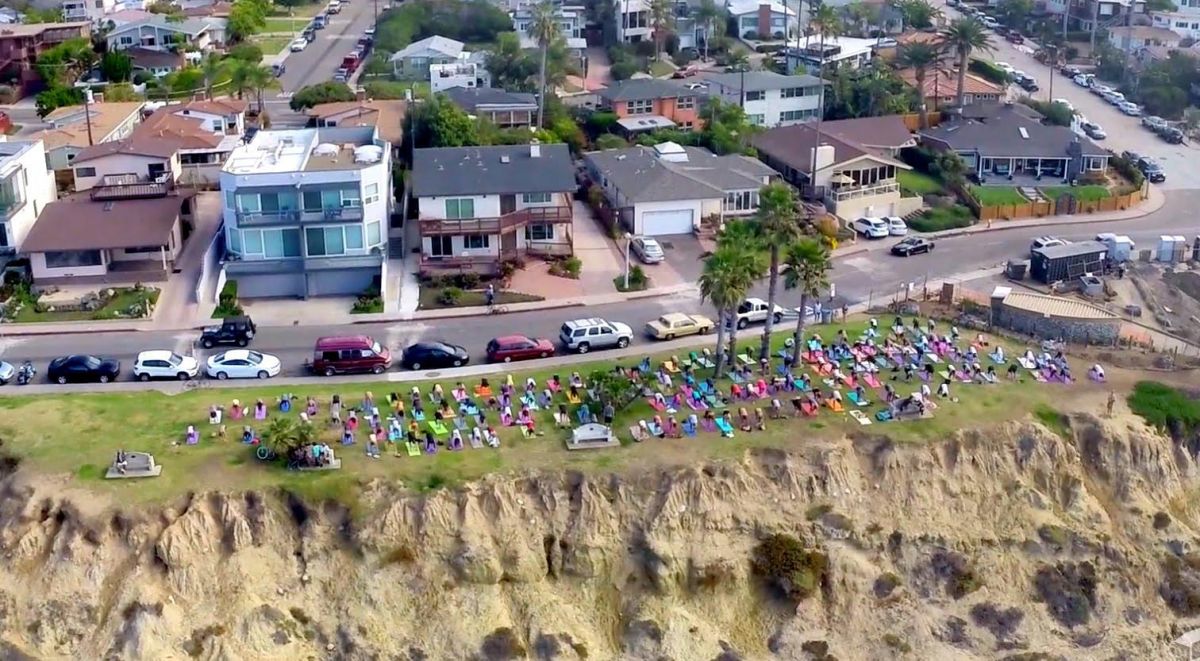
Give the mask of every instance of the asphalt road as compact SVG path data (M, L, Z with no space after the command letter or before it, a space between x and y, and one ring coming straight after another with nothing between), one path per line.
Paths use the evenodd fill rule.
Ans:
M420 339L437 339L464 346L472 352L473 362L481 362L484 345L494 336L513 332L556 339L558 327L567 319L596 316L627 323L639 332L646 322L667 311L713 313L693 295L682 294L670 297L638 300L586 308L551 309L507 314L498 317L421 322L261 328L251 348L280 356L286 376L300 376L317 337L325 335L368 334L397 351ZM907 258L891 257L885 250L892 241L879 241L872 251L837 261L832 276L838 296L853 303L891 297L907 282L920 287L925 280L970 279L998 271L1005 260L1026 255L1031 239L1047 232L1033 228L1019 228L939 240L935 253ZM203 362L211 353L196 346L197 332L136 332L41 336L7 336L0 327L0 358L12 362L31 359L42 376L50 359L68 353L87 353L121 359L126 380L137 352L150 349L169 349L197 356ZM1141 246L1152 245L1162 233L1194 235L1200 232L1200 223L1190 211L1200 206L1200 191L1169 191L1164 208L1148 216L1133 220L1065 226L1051 233L1072 240L1089 239L1101 230L1128 234ZM785 292L780 303L788 308L800 304L796 292ZM637 335L633 345L651 345L651 341ZM754 327L743 332L743 338L757 335ZM765 286L754 293L765 297Z

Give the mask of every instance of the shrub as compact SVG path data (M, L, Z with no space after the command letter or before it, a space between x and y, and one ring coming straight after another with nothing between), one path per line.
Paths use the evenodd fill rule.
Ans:
M1169 514L1160 510L1153 516L1153 526L1155 530L1163 530L1170 526L1171 518Z
M456 287L447 287L438 294L437 301L441 304L447 306L453 306L458 304L463 295L463 291Z
M1110 166L1130 182L1135 188L1140 189L1144 184L1144 174L1137 168L1136 164L1118 155L1113 155L1109 160Z
M451 279L451 285L465 290L477 289L481 281L481 277L478 273L470 272L466 272L455 275Z
M968 68L969 71L978 75L993 83L1004 85L1009 82L1009 75L990 62L983 60L971 58Z
M1044 565L1039 569L1034 579L1035 589L1040 600L1045 602L1051 616L1061 624L1070 627L1086 624L1090 621L1090 615L1096 604L1096 593L1097 581L1094 567L1088 562L1077 563L1063 562L1054 566Z
M20 99L16 91L12 86L6 85L0 85L0 104L5 105L9 105L14 103Z
M1158 382L1142 381L1136 384L1127 401L1131 411L1143 418L1149 425L1171 434L1173 438L1180 439L1200 428L1200 402L1187 396L1184 392Z
M561 262L563 269L567 276L573 279L578 279L580 276L582 268L582 261L577 257L571 256Z
M631 287L634 286L646 286L648 279L642 266L634 264L630 268L630 275L629 279Z
M752 561L754 573L789 600L799 602L813 595L828 579L829 569L827 557L821 552L807 550L796 537L785 534L774 534L763 540L755 549Z
M976 220L971 210L966 206L960 204L950 207L937 207L928 209L907 221L910 228L919 232L933 232L966 227L974 224Z
M748 40L758 40L759 36L757 31L751 30L747 30L742 36L743 39Z
M613 79L617 81L627 80L640 70L635 61L626 59L614 63L610 69L610 74Z
M1181 616L1190 617L1200 614L1200 557L1192 553L1181 556L1168 556L1162 561L1163 577L1159 587L1159 595L1175 613Z
M214 312L214 317L224 317L237 316L243 314L243 309L240 305L238 299L238 286L236 280L227 280L218 297L218 304Z
M982 585L966 557L955 552L944 550L938 550L931 556L931 566L936 576L944 580L947 593L953 598L957 600L979 589Z

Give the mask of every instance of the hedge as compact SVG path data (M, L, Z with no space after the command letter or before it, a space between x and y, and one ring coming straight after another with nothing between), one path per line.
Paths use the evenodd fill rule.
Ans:
M1009 82L1009 75L990 62L972 58L968 67L969 71L978 75L993 83L1004 85Z

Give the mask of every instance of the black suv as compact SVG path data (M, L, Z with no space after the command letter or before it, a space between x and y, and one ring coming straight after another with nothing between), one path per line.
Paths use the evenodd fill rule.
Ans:
M211 348L216 345L223 344L231 344L241 347L247 346L256 333L256 326L250 317L246 316L225 318L221 325L207 327L202 330L200 342L204 348Z
M1164 172L1159 164L1148 158L1143 157L1138 160L1136 164L1138 168L1142 171L1147 180L1153 183L1160 183L1165 182L1166 177Z

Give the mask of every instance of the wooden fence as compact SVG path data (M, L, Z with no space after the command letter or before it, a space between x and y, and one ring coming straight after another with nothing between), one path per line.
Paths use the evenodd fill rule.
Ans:
M1148 194L1148 186L1130 193L1097 200L1084 201L1076 199L1072 202L1064 199L1001 205L981 205L970 193L969 189L959 189L959 196L972 210L980 220L1006 220L1020 218L1037 218L1055 215L1073 215L1120 210L1126 209L1144 200Z
M907 129L911 132L917 132L920 128L920 117L919 113L909 113L900 115ZM927 114L927 122L929 127L934 127L940 124L943 113L936 111L929 111Z

